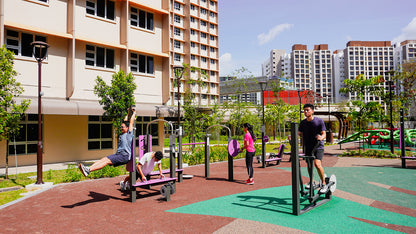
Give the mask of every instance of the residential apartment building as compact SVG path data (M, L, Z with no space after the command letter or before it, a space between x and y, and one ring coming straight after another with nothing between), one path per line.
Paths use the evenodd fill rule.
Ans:
M20 99L31 99L31 104L21 123L23 127L16 139L18 165L36 164L37 133L38 67L30 45L32 41L43 41L49 44L48 54L42 65L42 124L43 162L48 163L97 159L113 153L116 147L111 121L102 116L103 111L94 92L95 81L98 75L109 85L113 74L121 70L133 73L137 87L134 93L137 114L136 135L148 133L147 124L152 120L158 118L167 118L176 119L177 113L173 113L168 105L173 103L173 78L172 67L183 62L198 65L211 75L206 88L199 88L195 93L199 94L202 104L209 104L202 95L207 91L207 101L215 100L218 96L218 18L217 1L197 0L156 0L152 1L140 0L117 1L113 0L68 0L64 1L44 0L0 0L0 42L15 54L14 68L18 73L17 79L25 90ZM150 125L149 131L153 136L153 149L162 149L164 134L163 123ZM15 153L15 144L2 141L0 145L0 167L5 165L6 148ZM198 20L198 25L191 26L191 16ZM177 14L184 18L178 24ZM198 46L198 50L193 49L191 41ZM191 27L197 34L187 33ZM197 62L193 62L192 57L197 57ZM181 36L177 36L178 28Z
M386 72L394 69L393 48L390 41L349 41L344 51L345 79L353 79L362 74L366 77L372 77L380 75L384 76ZM364 101L368 102L371 101L376 101L381 103L381 98L365 93L364 96ZM357 98L357 93L348 93L347 96L349 100ZM381 84L385 87L386 84Z
M312 88L311 69L312 63L311 56L311 52L307 50L307 45L296 44L292 46L291 57L291 62L292 78L294 83L294 87L299 90L306 90Z
M413 61L416 60L416 40L405 40L398 45L394 45L394 57L395 55L394 62L394 68L397 70L401 69L401 65L405 62Z
M283 77L284 75L282 67L284 66L283 61L284 63L283 57L286 53L285 50L278 50L274 49L270 51L270 55L262 65L262 76L271 77L275 77L273 76L279 77Z
M347 100L346 94L342 94L338 92L342 86L342 82L345 78L345 72L344 55L344 51L342 50L337 50L335 51L334 51L332 56L333 66L333 75L332 73L333 79L333 103L338 103Z
M205 85L199 85L196 83L190 84L183 79L180 86L181 98L182 103L185 90L189 90L195 95L197 104L204 106L211 105L219 101L219 64L218 41L218 2L215 0L170 0L171 21L170 28L171 33L170 46L171 44L170 57L172 66L179 65L183 63L187 64L200 70L193 71L188 74L189 78L195 80L202 79ZM175 77L171 77L170 101L169 105L177 105L178 99L177 88L173 84L176 82ZM207 75L202 75L200 71Z
M332 56L331 52L328 48L328 44L322 44L320 45L315 45L312 54L312 85L312 89L321 97L320 101L324 103L328 103L333 102L332 97L334 97L333 81L332 68L333 70Z

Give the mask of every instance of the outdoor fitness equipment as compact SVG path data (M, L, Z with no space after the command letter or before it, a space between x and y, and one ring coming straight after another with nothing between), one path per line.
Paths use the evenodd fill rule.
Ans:
M323 194L319 193L314 194L314 190L318 188L313 185L313 179L312 177L314 156L299 155L298 129L298 123L291 123L291 136L293 136L291 139L291 157L292 179L292 206L294 215L300 215L331 200L332 193L336 190L336 175L331 175L328 179L326 176L325 181L328 186L327 192ZM299 159L300 157L306 159L308 167L308 171L310 178L310 185L308 191L304 190L303 185ZM307 196L308 200L310 204L300 210L300 195ZM320 199L321 195L325 195L323 199ZM316 145L313 151L315 151L318 145Z
M224 125L212 125L206 129L205 144L205 177L208 178L209 176L209 136L210 138L209 130L213 127L222 127L227 129L229 134L228 141L228 179L229 181L233 181L233 157L237 155L240 149L239 144L236 140L232 140L231 137L231 129Z
M156 119L148 123L147 128L147 135L140 135L138 138L139 144L139 159L147 152L152 152L151 136L149 133L149 125L157 121L167 122L171 128L172 132L169 139L169 143L170 167L169 173L171 178L167 177L159 179L153 179L137 183L136 182L136 172L135 149L135 140L132 141L132 154L130 159L126 167L127 171L129 171L130 178L129 183L132 185L130 193L131 195L131 202L136 202L136 187L148 188L153 185L166 184L162 186L161 191L162 196L168 201L170 200L170 194L176 193L176 185L175 183L177 179L175 176L175 172L178 172L178 175L182 175L182 170L175 170L175 136L173 133L173 127L171 123L165 120L160 119Z

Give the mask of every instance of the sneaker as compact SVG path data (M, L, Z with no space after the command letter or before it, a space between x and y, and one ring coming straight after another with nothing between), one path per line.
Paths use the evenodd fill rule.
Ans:
M124 184L124 189L127 190L125 191L130 190L130 186L128 181L127 180Z
M246 181L246 185L253 185L254 183L254 179L250 181L251 180L248 180Z
M305 189L309 189L310 187L310 183L309 182L305 185ZM314 188L316 185L314 181L313 184Z
M120 181L120 189L121 191L125 191L126 190L124 181Z
M79 163L79 164L78 166L82 174L86 177L89 175L90 171L90 169L82 164L83 163Z
M318 192L323 194L328 192L328 186L325 184L326 185L322 185L320 190L318 190L320 191Z

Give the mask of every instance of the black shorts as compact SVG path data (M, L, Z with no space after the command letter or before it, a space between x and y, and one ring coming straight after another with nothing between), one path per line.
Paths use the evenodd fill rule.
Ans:
M322 161L324 153L324 149L319 149L315 150L315 154L314 152L315 159L317 159ZM311 153L307 153L309 154L304 154L307 155L311 155Z
M127 164L129 160L129 156L127 155L117 154L113 154L106 157L112 162L113 166L118 166L122 165Z

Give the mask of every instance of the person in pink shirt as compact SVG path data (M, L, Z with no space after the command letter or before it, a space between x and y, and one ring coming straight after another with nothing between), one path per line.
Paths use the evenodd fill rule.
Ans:
M245 181L247 185L252 185L254 184L253 173L253 160L255 153L254 142L256 138L253 132L253 126L247 123L243 123L243 129L245 133L244 140L244 145L240 150L241 153L245 148L246 150L246 165L248 173L249 178Z

